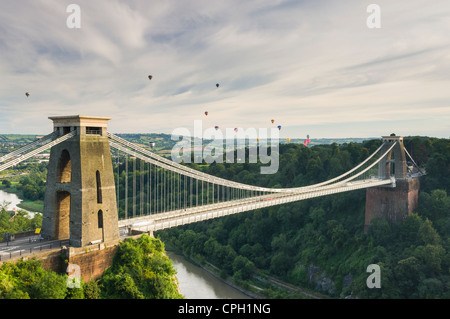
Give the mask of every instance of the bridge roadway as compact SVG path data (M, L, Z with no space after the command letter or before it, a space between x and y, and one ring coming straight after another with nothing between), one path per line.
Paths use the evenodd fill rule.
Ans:
M38 235L32 235L17 239L7 242L0 242L0 263L6 261L10 259L32 255L43 251L60 250L64 246L70 247L70 242L69 238L60 240L53 240L43 239ZM129 237L126 234L121 234L121 238Z
M297 193L276 193L229 201L172 211L121 220L119 220L119 229L124 230L124 229L142 231L147 232L160 230L206 220L266 207L273 206L326 195L378 186L387 185L395 186L395 179L386 179L382 180L376 179L370 179L341 184L339 183L325 187L314 188Z
M61 240L46 240L40 239L40 235L33 235L7 242L0 242L0 262L7 261L8 259L31 255L34 253L43 251L48 250L52 250L61 249L61 247L65 245L69 245L69 239Z

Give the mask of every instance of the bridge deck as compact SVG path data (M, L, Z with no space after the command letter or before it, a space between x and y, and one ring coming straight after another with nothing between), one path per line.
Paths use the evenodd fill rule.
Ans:
M343 192L385 185L393 184L393 180L389 179L381 180L373 180L368 180L336 185L337 186L324 189L320 188L300 193L287 194L285 193L280 193L265 195L219 203L156 214L120 220L119 221L119 228L125 228L142 231L155 231L201 221L257 209L322 196Z

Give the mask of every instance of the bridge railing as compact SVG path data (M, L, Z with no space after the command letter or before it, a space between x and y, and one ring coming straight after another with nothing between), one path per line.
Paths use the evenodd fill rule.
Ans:
M18 246L6 246L11 248L9 251L0 251L0 261L3 261L12 259L31 255L39 253L43 251L57 249L61 249L62 246L69 245L69 239L48 243L43 243L42 245L27 247L22 249L18 249L17 250Z
M69 133L50 142L49 142L38 148L21 155L1 165L0 166L0 171L2 171L16 165L25 160L34 156L66 140L71 138L76 135L76 131L73 131Z
M50 139L52 140L57 136L57 132L53 132L41 138L26 145L7 154L0 157L0 163L5 161L11 158L18 156L23 153L39 145L41 145L45 142Z
M189 209L182 212L176 211L160 214L156 214L139 218L138 220L132 219L119 221L119 227L124 227L135 230L147 232L160 230L192 223L239 213L271 206L280 205L306 199L349 191L391 184L395 183L395 179L388 179L386 180L371 180L364 182L341 185L334 188L317 189L307 193L289 194L274 194L269 199L267 196L261 197L243 199L236 201L205 206L201 208Z

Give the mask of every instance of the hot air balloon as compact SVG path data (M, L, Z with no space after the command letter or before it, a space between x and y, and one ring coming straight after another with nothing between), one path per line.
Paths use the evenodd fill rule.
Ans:
M279 128L277 129L281 130L281 125L280 125L276 127Z
M148 75L149 80L153 79L152 78L152 75Z
M307 138L308 140L310 137L308 133Z
M28 98L30 94L29 93L29 92L26 92L25 94Z
M238 132L238 128L234 128L234 131L237 132Z
M219 87L219 83L217 83L216 85L217 89Z
M205 115L207 116L208 115L208 111L205 111Z
M219 126L215 126L215 129L218 130L219 128Z
M274 123L274 119L272 119L271 122Z
M307 141L305 139L304 144L305 148L307 145Z
M287 138L286 141L288 144L290 142L290 138Z
M309 138L305 141L308 143L310 143L310 139Z

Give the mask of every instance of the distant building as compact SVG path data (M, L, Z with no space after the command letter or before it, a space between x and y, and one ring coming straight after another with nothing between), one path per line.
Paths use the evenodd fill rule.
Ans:
M50 154L48 153L41 153L43 154L38 154L33 156L33 158L49 159L50 158Z

